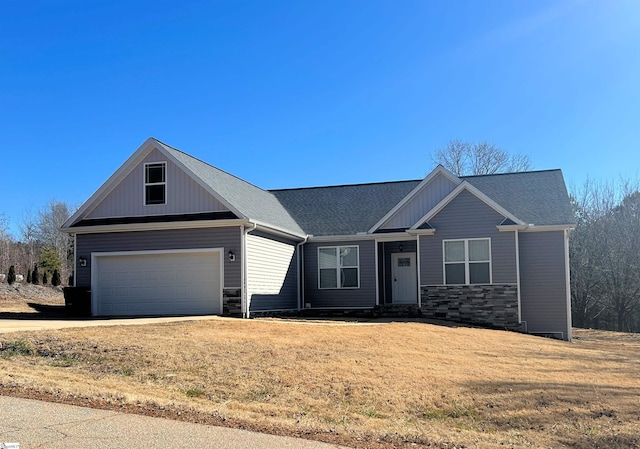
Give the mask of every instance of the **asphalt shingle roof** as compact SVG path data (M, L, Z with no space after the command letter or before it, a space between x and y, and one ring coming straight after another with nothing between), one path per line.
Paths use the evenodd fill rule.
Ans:
M421 181L401 181L395 182L295 189L277 190L271 191L287 209L306 233L318 236L327 235L351 235L360 232L366 232L415 187Z
M299 234L309 234L317 236L336 235L352 235L366 232L422 181L417 180L275 190L267 191L163 143L158 141L160 145L247 218ZM565 225L575 223L561 170L537 171L462 177L516 217L528 224L541 225Z
M333 235L348 235L366 232L415 187L422 181L419 180L295 189L275 190L271 191L306 233L318 236ZM539 171L462 177L515 216L528 224L543 225L563 225L575 223L561 170L556 170Z
M566 187L561 170L550 170L462 177L515 216L528 224L541 225L563 225L575 223Z
M286 230L297 234L304 235L304 231L273 194L215 167L161 142L157 141L167 151L190 170L243 215L248 218Z

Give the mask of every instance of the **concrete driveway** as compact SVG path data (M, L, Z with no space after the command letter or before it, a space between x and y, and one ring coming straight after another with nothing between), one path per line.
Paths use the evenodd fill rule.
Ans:
M14 332L19 331L30 331L47 330L80 327L108 326L119 325L138 325L185 321L214 320L227 320L232 318L225 318L217 316L194 316L172 317L132 318L125 318L103 319L97 318L75 319L49 319L33 314L34 318L22 318L18 319L6 318L0 318L0 333Z
M188 423L164 419L45 402L4 396L0 396L0 448L5 443L19 443L20 449L42 448L53 449L95 449L112 448L183 449L187 448L246 449L329 449L346 448L336 445L294 438L269 435L242 430Z

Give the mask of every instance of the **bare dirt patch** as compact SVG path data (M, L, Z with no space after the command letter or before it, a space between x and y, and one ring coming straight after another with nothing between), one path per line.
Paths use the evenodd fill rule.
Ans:
M128 327L120 326L6 334L0 336L0 390L4 393L127 411L342 443L355 447L381 447L502 448L507 447L640 448L640 377L637 367L640 360L640 336L578 329L574 344L501 331L431 325L426 323L340 324L323 322L301 323L276 320L223 320Z

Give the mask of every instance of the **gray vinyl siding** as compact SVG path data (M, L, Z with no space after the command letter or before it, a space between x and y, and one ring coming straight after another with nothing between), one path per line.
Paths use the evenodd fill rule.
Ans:
M401 242L385 242L380 244L382 252L379 256L384 262L384 288L380 290L385 294L380 296L380 303L393 303L392 292L393 285L392 278L392 253L400 253L400 244L402 244L404 253L415 253L417 249L417 241L403 241Z
M305 273L304 282L305 289L304 302L311 303L311 308L343 308L374 307L376 303L376 270L375 251L376 243L372 240L365 241L317 242L309 242L304 245L304 269ZM331 247L332 246L359 246L359 264L360 288L354 289L318 289L318 247Z
M450 193L456 187L455 183L448 179L443 175L440 174L435 177L419 192L389 219L383 225L380 229L387 229L408 228L412 226L422 217Z
M88 213L86 218L97 218L181 214L222 211L228 210L227 208L182 170L169 160L165 155L154 149L92 210ZM144 164L151 162L167 162L166 183L166 205L160 205L144 206Z
M551 232L541 232L519 233L519 244L521 279L521 319L527 323L527 331L534 333L551 333L562 332L565 339L569 338L566 278L564 232L559 230Z
M87 260L87 267L77 265L76 286L91 287L91 253L98 252L140 251L180 249L213 248L224 248L224 288L240 288L242 260L241 247L241 227L230 227L228 228L215 228L171 230L85 234L78 234L76 238L76 258L83 257ZM230 250L236 255L236 260L232 263L225 254Z
M514 232L499 232L497 227L505 218L470 192L464 190L455 198L429 222L436 230L434 235L428 236L420 236L420 285L440 285L444 283L443 274L443 240L452 239L491 238L491 254L492 282L496 284L517 282L516 265L516 249Z
M250 311L297 309L298 305L297 274L297 264L296 243L265 234L248 234L247 239L247 292L250 303Z

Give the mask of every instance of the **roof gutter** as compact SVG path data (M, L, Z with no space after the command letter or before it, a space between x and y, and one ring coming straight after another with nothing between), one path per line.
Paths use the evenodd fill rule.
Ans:
M308 236L305 236L304 241L300 242L296 246L296 253L298 258L297 271L297 290L298 292L297 296L298 306L298 312L302 309L304 298L304 281L302 275L304 264L304 256L302 252L302 247L308 240Z
M547 225L538 225L530 224L520 225L516 224L514 225L498 225L497 228L500 232L518 231L523 232L538 232L561 231L575 229L576 225L574 224Z

